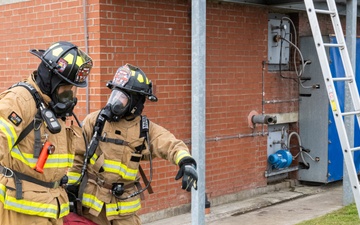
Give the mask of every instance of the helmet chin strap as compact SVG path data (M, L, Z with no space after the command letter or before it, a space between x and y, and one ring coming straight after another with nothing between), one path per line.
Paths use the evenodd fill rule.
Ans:
M144 108L144 102L141 101L141 98L132 109L130 113L136 116L141 115L142 112Z

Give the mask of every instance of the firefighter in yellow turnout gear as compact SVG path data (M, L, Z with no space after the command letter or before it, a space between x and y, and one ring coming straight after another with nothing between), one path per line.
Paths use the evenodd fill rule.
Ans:
M152 92L152 84L140 68L127 64L118 69L112 81L107 85L112 91L105 108L87 115L83 123L83 128L90 150L89 158L86 172L81 182L86 182L86 187L78 193L82 200L83 212L85 217L98 224L105 225L140 225L141 221L136 213L141 207L141 193L145 188L139 186L139 166L141 160L150 160L155 157L159 157L168 160L174 164L179 165L179 171L175 179L182 179L182 188L191 191L191 187L197 189L197 181L196 162L191 156L187 147L184 142L178 139L166 129L148 120L141 115L146 98L152 101L157 101L157 97ZM76 183L81 176L81 170L84 160L84 150L77 149L73 167L68 174L70 184ZM91 150L95 141L97 149ZM97 126L103 122L102 126Z
M64 216L69 213L69 202L67 194L62 185L67 182L66 175L68 168L72 167L74 155L72 148L72 142L67 140L76 136L81 137L81 128L66 127L65 120L66 116L71 116L76 100L73 87L86 87L86 78L92 66L92 59L70 42L57 42L46 50L31 50L30 52L41 59L38 69L26 79L0 94L0 221L1 225L27 224L48 225L62 225Z

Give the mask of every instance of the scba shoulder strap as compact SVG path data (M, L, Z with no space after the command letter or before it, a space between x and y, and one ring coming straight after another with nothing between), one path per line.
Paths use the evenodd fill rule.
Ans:
M148 146L150 146L149 143L149 121L146 116L147 115L141 115L140 128L140 137L144 137L146 142L148 143ZM140 151L144 150L145 146L143 143L142 148L143 149L138 149L136 150Z
M141 115L140 137L145 137L144 142L148 142L147 143L149 148L150 154L152 154L150 149L149 138L149 121L146 116L147 115ZM149 194L155 193L154 192L151 185L151 181L148 180L147 177L142 168L140 164L139 167L139 171L142 178L147 188ZM138 150L143 151L146 146L145 147L145 143L143 143L142 147L143 148ZM150 155L150 160L152 160L151 157ZM149 169L152 170L152 168Z
M41 102L42 104L42 99L40 95L36 89L30 84L25 82L19 82L15 84L10 87L9 89L19 86L25 87L32 95L35 101L37 109L38 107L39 109Z
M34 130L34 135L35 133L34 148L34 158L38 158L40 154L42 146L41 143L41 136L40 131L39 129L35 129L34 128L37 128L41 126L42 122L42 120L40 110L40 106L42 102L42 98L38 92L33 86L28 83L24 82L18 82L10 87L9 89L11 88L18 87L18 86L26 88L32 95L34 99L38 111L35 116L34 120L29 123L27 127L23 130L16 141L13 146L15 146L29 134L33 128Z
M140 138L144 137L144 142L142 145L135 147L135 149L138 153L142 154L140 153L146 148L145 143L146 141L147 143L149 139L148 135L149 129L149 121L145 115L143 115L141 116L140 125ZM100 133L98 133L98 140L102 142L107 142L112 143L118 145L123 145L128 146L129 144L129 143L125 141L120 139L108 138L105 136L101 136L102 127L97 128L99 129ZM94 128L94 130L96 126L97 127L96 125ZM95 133L95 132L96 131L92 132Z
M40 154L42 146L41 142L41 138L40 129L39 129L43 122L45 123L47 129L53 134L59 133L61 130L61 126L58 121L54 113L49 109L44 106L43 100L38 92L31 84L24 82L20 82L15 84L8 89L13 88L18 86L26 88L32 95L36 104L37 112L34 117L34 119L23 131L19 136L14 145L16 145L24 138L29 134L32 129L34 129L35 140L34 141L34 158L38 158Z

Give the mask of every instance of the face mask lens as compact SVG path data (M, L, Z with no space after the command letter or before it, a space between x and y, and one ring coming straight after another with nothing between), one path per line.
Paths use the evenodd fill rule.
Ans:
M120 116L121 115L125 112L128 107L129 103L129 96L125 93L117 89L113 89L107 104L109 104L111 107L112 112L116 115Z
M72 85L66 85L62 86L59 86L57 90L57 98L58 102L62 103L66 103L71 101L75 98L76 92L76 87Z
M114 89L111 94L110 99L109 97L108 103L112 105L118 104L122 104L124 107L127 106L129 101L129 97L123 92L119 90L115 89Z

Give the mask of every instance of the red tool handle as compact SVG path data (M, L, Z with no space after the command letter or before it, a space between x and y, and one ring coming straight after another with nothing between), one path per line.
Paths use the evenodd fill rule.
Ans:
M43 145L43 147L39 156L38 160L34 169L35 170L38 172L43 173L43 171L44 165L47 159L49 154L52 154L55 150L55 146L53 146L50 142L46 141Z

